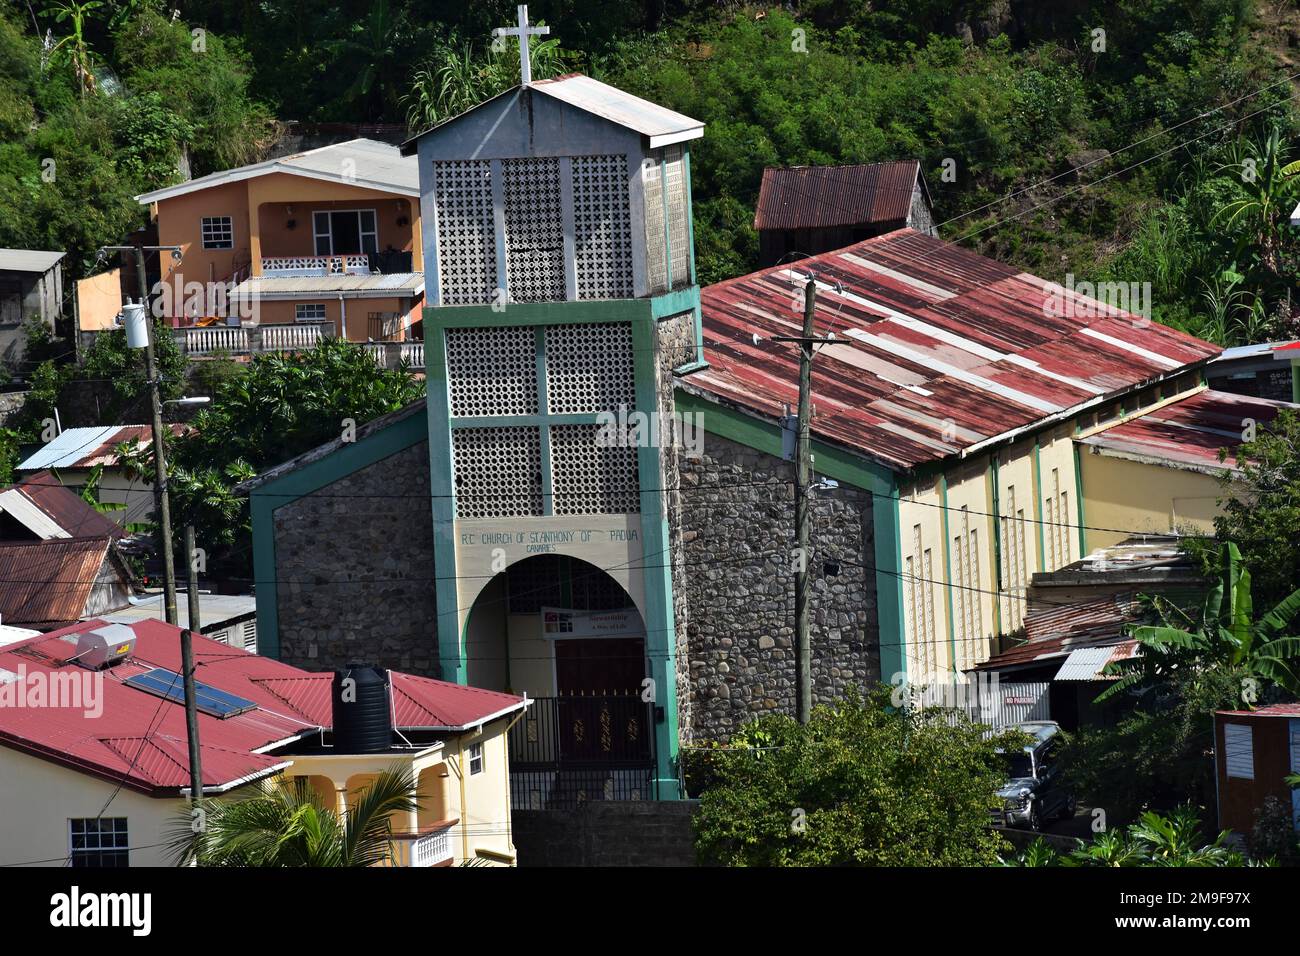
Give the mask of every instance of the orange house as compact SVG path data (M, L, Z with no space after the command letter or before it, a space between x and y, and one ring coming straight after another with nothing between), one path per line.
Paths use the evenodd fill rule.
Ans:
M154 314L166 316L174 327L237 326L262 329L257 341L286 348L307 345L326 334L357 342L419 340L424 288L417 159L401 156L397 147L371 140L357 139L217 173L138 196L157 220L159 244L180 246L180 260L162 252L162 281L155 291ZM204 339L247 343L249 335L213 328Z

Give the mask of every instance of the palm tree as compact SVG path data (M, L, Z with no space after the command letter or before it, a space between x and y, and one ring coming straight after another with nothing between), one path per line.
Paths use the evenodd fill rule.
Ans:
M451 41L440 46L427 63L413 74L408 95L402 100L407 107L407 125L413 129L423 129L466 111L517 84L520 78L518 44L508 43L500 53L490 47L482 57L477 56L471 44L459 44L454 36ZM530 63L535 80L557 76L563 69L563 54L556 39L542 41L535 37L529 37Z
M1223 221L1229 229L1241 223L1247 230L1247 238L1257 242L1261 263L1276 276L1279 271L1280 221L1291 211L1300 181L1300 161L1286 163L1288 149L1282 142L1280 132L1275 126L1261 144L1251 143L1231 162L1219 168L1219 172L1239 177L1246 195L1223 205L1214 216L1213 222Z
M1300 656L1300 638L1283 634L1300 609L1300 588L1295 591L1259 620L1254 620L1249 571L1243 566L1237 546L1230 541L1222 546L1220 576L1195 618L1158 598L1154 603L1163 619L1161 624L1134 627L1130 635L1141 644L1141 656L1108 665L1104 673L1122 676L1096 699L1099 703L1137 686L1161 684L1175 672L1220 666L1242 673L1243 681L1238 696L1250 705L1253 695L1246 691L1245 679L1257 679L1273 683L1300 697L1300 680L1297 676L1297 660Z
M73 0L66 0L56 8L53 17L56 23L70 22L71 33L57 42L50 51L51 55L61 52L65 52L73 68L80 96L84 98L86 93L95 90L95 81L91 66L90 50L85 38L84 28L89 13L104 6L103 0L88 0L84 4Z
M419 803L412 795L415 780L408 769L396 769L380 773L369 785L356 791L356 802L342 819L300 777L287 784L282 781L265 782L244 797L228 801L204 801L201 832L194 832L192 811L187 807L179 817L168 841L178 866L198 861L207 866L267 867L367 867L390 859L392 843L391 814L419 810Z

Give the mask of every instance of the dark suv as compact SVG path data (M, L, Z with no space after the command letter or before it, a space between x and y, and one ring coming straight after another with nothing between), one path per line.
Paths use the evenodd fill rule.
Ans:
M1052 721L1029 721L1009 727L1027 734L1034 739L1023 751L1007 753L1008 779L997 795L1002 799L1002 809L994 814L996 823L1013 826L1024 826L1038 831L1046 821L1074 816L1076 799L1062 784L1058 755L1060 747L1060 726Z

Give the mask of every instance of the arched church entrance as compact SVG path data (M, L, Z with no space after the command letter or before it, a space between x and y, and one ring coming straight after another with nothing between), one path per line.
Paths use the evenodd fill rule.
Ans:
M655 772L653 695L647 692L648 667L645 622L630 595L606 570L562 553L530 556L497 575L474 601L466 631L466 654L470 683L527 695L533 703L510 733L512 801L517 809L569 808L590 800L653 799Z

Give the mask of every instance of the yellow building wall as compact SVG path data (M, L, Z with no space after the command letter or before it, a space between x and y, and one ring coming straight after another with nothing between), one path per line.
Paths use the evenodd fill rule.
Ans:
M997 452L997 508L993 509L999 516L999 567L1001 586L998 600L1000 629L1002 633L1013 633L1023 625L1026 591L1033 574L1041 569L1038 529L1040 506L1034 475L1034 444L1032 440L1025 440Z
M947 472L947 527L948 571L950 576L955 670L965 671L991 656L991 638L995 633L995 592L997 583L993 538L994 530L991 471L989 456L982 456L949 468Z
M1046 571L1056 570L1080 559L1079 492L1076 479L1074 434L1076 423L1072 420L1039 435L1038 489L1037 502L1042 540L1042 568Z
M900 487L900 525L904 604L903 629L906 645L904 658L908 683L912 685L928 684L943 680L952 668L947 596L943 583L947 580L944 567L945 541L941 492L938 479L930 478ZM891 683L898 683L894 675L883 675Z
M105 818L127 818L130 866L169 866L173 856L164 844L189 802L180 798L154 798L104 780L4 747L0 747L0 807L4 814L0 829L0 865L10 866L21 863L53 867L62 866L70 848L70 820L95 818L102 812Z
M1219 513L1218 501L1224 493L1217 478L1208 474L1126 460L1091 452L1085 447L1080 448L1081 466L1088 530L1087 545L1091 549L1114 545L1131 534L1182 531L1213 532L1213 518Z

